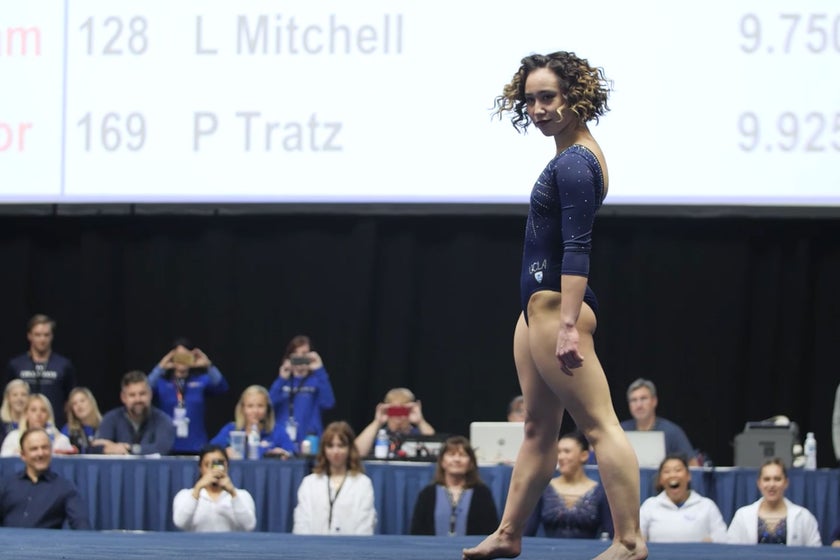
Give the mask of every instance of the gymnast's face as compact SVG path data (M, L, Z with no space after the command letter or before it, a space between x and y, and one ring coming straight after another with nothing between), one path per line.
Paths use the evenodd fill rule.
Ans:
M570 437L568 438L563 438L558 441L558 469L563 476L569 478L577 474L583 467L588 460L589 452L583 449L581 445L576 439Z
M526 104L527 113L534 125L546 136L555 136L573 128L577 122L572 112L564 105L565 99L561 92L557 75L550 68L538 68L531 71L526 78L524 96Z
M767 464L759 471L758 487L765 501L774 504L781 501L788 486L788 479L780 466L775 464Z
M673 503L678 504L682 504L688 497L688 488L690 480L690 473L688 469L682 461L678 459L667 459L660 468L659 483Z

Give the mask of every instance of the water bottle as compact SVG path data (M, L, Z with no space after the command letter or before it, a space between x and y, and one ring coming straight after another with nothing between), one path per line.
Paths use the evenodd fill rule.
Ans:
M253 460L259 459L260 455L259 451L261 439L259 430L256 424L252 424L247 437L247 458Z
M383 428L378 431L375 442L374 449L374 455L376 459L387 459L390 448L390 438L389 438L386 430Z
M813 432L808 432L804 444L805 465L804 470L816 470L817 466L817 443Z

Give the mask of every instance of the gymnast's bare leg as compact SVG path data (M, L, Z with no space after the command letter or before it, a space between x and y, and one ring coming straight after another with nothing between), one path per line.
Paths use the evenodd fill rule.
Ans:
M514 357L526 407L525 436L514 467L505 509L498 529L476 547L463 550L463 559L513 558L520 554L523 531L528 518L553 474L556 461L556 445L564 408L568 410L578 427L587 437L596 453L601 479L612 511L615 533L613 544L595 560L645 560L649 554L639 529L639 471L635 455L619 424L613 408L606 377L594 351L593 335L596 323L594 314L587 304L583 303L577 325L580 337L579 350L584 359L581 366L566 373L555 355L555 346L560 325L560 293L544 291L533 294L528 305L529 325L521 315L514 334Z

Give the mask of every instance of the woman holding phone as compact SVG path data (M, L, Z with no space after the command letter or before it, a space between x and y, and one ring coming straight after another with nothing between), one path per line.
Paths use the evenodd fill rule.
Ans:
M309 436L314 435L320 437L323 430L322 411L332 409L335 405L335 396L328 374L321 357L312 347L310 337L303 335L299 335L292 338L288 344L276 379L269 389L272 404L275 410L278 425L284 427L299 452L301 442Z
M236 488L228 475L228 460L224 449L216 445L208 445L201 450L199 458L199 478L193 487L184 489L177 493L173 502L173 523L182 531L208 532L243 531L253 531L256 525L255 503L251 495L245 490Z

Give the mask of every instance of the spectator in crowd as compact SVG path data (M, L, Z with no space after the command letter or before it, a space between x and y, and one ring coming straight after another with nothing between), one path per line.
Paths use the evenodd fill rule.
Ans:
M20 379L13 379L7 383L4 392L2 405L0 405L0 420L2 420L2 436L19 427L19 423L23 417L27 401L30 393L29 386L26 382Z
M373 535L377 520L372 481L365 475L360 455L354 444L355 432L345 421L329 423L322 434L322 443L318 451L312 473L303 478L298 491L297 504L294 511L293 533L311 535Z
M47 433L52 445L52 452L68 454L76 451L67 437L55 430L53 410L50 401L43 394L33 394L28 397L24 415L18 429L12 431L4 438L0 452L0 456L4 457L17 456L21 454L20 442L22 434L31 428L41 428Z
M508 422L525 422L525 404L523 395L520 395L513 398L509 404L508 408L507 419Z
M173 347L160 361L149 374L149 384L160 408L171 417L176 433L175 441L172 448L172 454L197 454L208 441L205 425L205 415L206 397L223 394L229 390L228 383L222 374L203 351L195 346L187 339L179 338L174 343Z
M210 442L225 449L228 459L241 459L245 457L238 456L231 445L230 436L231 431L242 431L246 433L255 425L260 433L260 441L259 456L272 455L287 458L294 453L294 444L288 436L283 426L277 425L273 408L271 404L268 392L262 385L251 385L243 391L235 409L235 420L225 425Z
M780 544L790 546L807 546L818 547L822 545L816 518L810 511L788 500L784 495L789 483L784 463L778 457L764 461L759 471L757 484L762 496L759 500L736 511L727 533L727 542L734 544Z
M594 539L605 533L612 539L613 529L609 505L602 485L588 476L584 468L589 458L589 443L582 433L575 431L561 436L557 444L557 463L560 476L552 479L541 497L525 531L525 535L536 536L541 523L545 536L553 538Z
M392 441L395 442L407 436L420 435L435 435L435 429L424 419L421 402L415 398L414 392L406 388L393 388L387 392L382 403L377 404L373 421L357 436L355 444L360 455L364 457L372 452L373 444L379 429L384 427Z
M656 409L658 404L657 391L653 382L643 378L638 378L630 385L627 391L628 405L633 418L621 422L621 427L626 431L663 431L665 437L666 455L674 455L681 454L687 457L690 466L699 466L697 455L683 429L675 423L656 415Z
M312 349L309 337L300 334L293 338L287 346L279 371L278 377L270 387L271 400L276 412L277 422L286 429L287 434L299 450L302 441L309 435L320 436L323 429L321 411L332 409L335 404L334 392L322 359L319 354Z
M56 416L57 425L62 426L65 421L63 415L64 405L72 389L76 384L76 371L70 360L52 350L52 345L56 322L44 314L36 314L29 321L27 327L27 337L30 346L28 351L10 360L7 369L7 381L14 379L22 379L29 384L31 393L42 393L49 399Z
M151 406L151 392L145 372L134 370L125 374L122 379L120 396L123 406L111 410L103 416L97 437L93 442L89 452L113 455L135 455L166 454L170 452L175 438L175 431L170 418L163 411Z
M70 441L80 453L86 453L89 449L102 420L102 416L95 398L91 391L85 387L76 387L71 392L65 407L67 422L61 429L62 434L68 437Z
M727 528L719 508L712 500L699 494L691 489L691 477L686 457L679 455L669 455L660 463L656 485L657 496L650 497L641 505L640 516L642 534L648 542L712 542L725 543L727 539Z
M228 475L229 469L228 459L223 448L216 445L207 445L199 452L199 478L193 487L180 490L173 499L173 521L176 527L184 531L209 532L244 531L253 531L256 525L255 503L249 492L243 489L237 489Z
M493 531L498 523L498 514L491 491L483 482L480 477L475 453L468 440L462 436L454 436L448 438L444 443L438 458L433 482L421 490L416 501L411 522L411 534L418 535L457 536L485 534Z
M0 524L5 527L61 529L66 522L72 529L88 530L91 528L85 504L73 483L54 472L50 468L52 452L50 437L43 428L29 428L24 431L19 440L21 456L25 466L24 470L9 477L0 482Z

